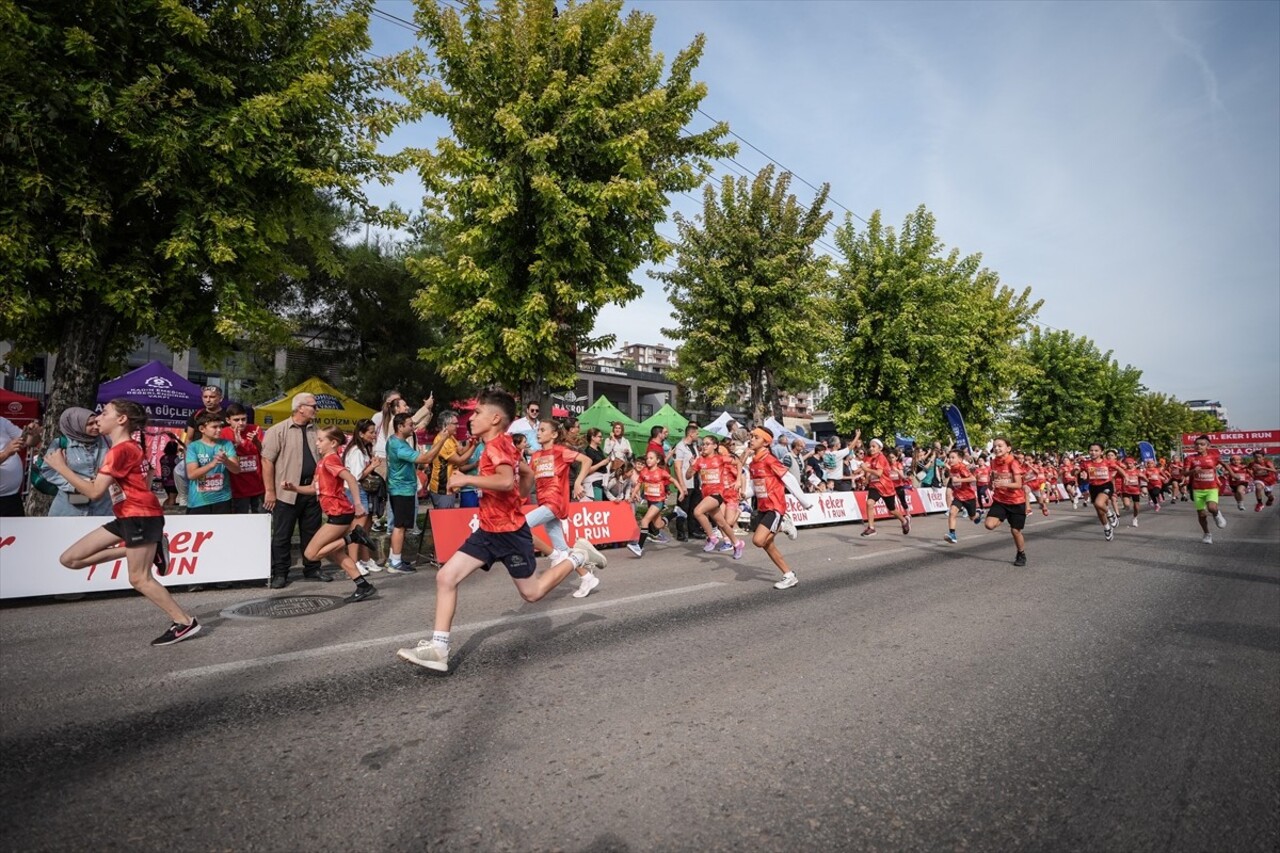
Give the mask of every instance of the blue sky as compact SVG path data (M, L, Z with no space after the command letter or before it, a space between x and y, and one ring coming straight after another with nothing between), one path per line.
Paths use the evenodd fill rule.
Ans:
M832 200L866 218L876 209L893 225L922 203L936 216L941 239L964 254L979 253L1004 282L1046 300L1038 318L1046 325L1088 336L1120 361L1141 368L1146 386L1184 399L1211 397L1227 405L1234 427L1280 428L1280 2L871 3L752 0L637 0L626 7L655 15L655 46L670 58L701 31L708 43L697 75L710 89L702 108L798 176L792 188L805 201L813 194L802 182L830 183ZM638 271L646 295L628 306L605 308L596 329L622 340L671 343L658 330L671 322L662 286ZM375 18L374 51L385 54L408 45L413 34ZM373 196L417 208L422 187L408 175ZM398 132L392 143L430 144L443 128L430 124ZM745 144L736 160L753 171L769 162ZM411 19L409 0L378 0L379 9ZM671 208L692 216L698 205L677 195Z

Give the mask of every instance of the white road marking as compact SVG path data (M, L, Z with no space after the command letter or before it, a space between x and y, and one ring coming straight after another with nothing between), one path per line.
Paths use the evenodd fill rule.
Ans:
M415 632L324 646L297 651L176 671L163 677L186 679L228 674L281 663L312 659L375 647L386 647L405 642L413 642L430 634L429 627ZM500 625L583 613L673 595L681 595L724 586L725 582L709 582L691 586L645 593L616 599L588 599L583 604L551 610L522 613L456 627L454 633L472 633Z

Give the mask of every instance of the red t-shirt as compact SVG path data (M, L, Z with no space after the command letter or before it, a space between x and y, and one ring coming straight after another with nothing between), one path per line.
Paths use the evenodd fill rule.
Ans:
M905 487L907 480L904 463L896 459L891 462L891 471L890 475L894 483L895 489Z
M1255 479L1260 481L1267 485L1274 485L1276 478L1276 470L1271 460L1265 460L1251 462L1252 474Z
M1188 454L1185 458L1184 462L1191 475L1191 486L1193 490L1210 490L1219 488L1219 484L1216 469L1221 463L1219 450L1210 449L1202 454Z
M536 496L538 503L551 509L558 518L567 518L570 495L569 474L570 466L577 458L578 452L567 446L558 444L535 451L531 456L530 465L533 470L535 480Z
M748 469L752 481L756 499L756 507L759 512L774 511L781 513L786 513L785 487L781 479L790 471L766 448L761 448L749 462Z
M991 469L989 465L985 464L978 466L975 471L976 485L985 487L990 485L991 479Z
M642 494L645 500L652 503L660 503L666 500L670 484L673 482L669 472L666 468L660 465L653 468L644 467L636 471L640 482Z
M1181 483L1184 477L1184 470L1182 465L1176 463L1169 466L1169 476L1171 481L1177 483Z
M1141 471L1137 468L1122 468L1123 493L1126 495L1135 496L1140 495L1141 491Z
M1240 465L1228 464L1227 467L1230 482L1233 487L1247 485L1249 481L1249 467L1246 465Z
M1148 482L1149 487L1159 488L1164 484L1164 474L1157 466L1150 466L1145 469L1144 473Z
M321 508L326 516L340 516L354 513L354 507L346 492L345 485L341 478L341 473L346 470L340 453L332 452L322 458L317 466L315 483L318 500Z
M1035 491L1039 490L1044 484L1044 476L1039 465L1033 463L1026 466L1026 471L1024 479L1024 485Z
M1105 486L1117 476L1119 466L1117 462L1104 458L1098 460L1090 459L1083 463L1083 469L1087 476L1090 486Z
M157 498L150 490L143 451L135 441L125 440L109 448L99 472L111 477L115 481L108 490L111 496L113 512L117 518L146 517L163 516L163 511Z
M661 464L665 459L665 451L661 443L650 440L647 445L646 450L646 454L649 452L655 452Z
M478 518L480 529L494 533L513 532L525 525L523 509L524 499L519 490L519 464L522 456L515 447L509 434L502 433L487 443L479 461L478 476L485 477L492 475L503 465L510 467L516 479L516 487L508 491L495 491L481 490Z
M700 487L701 493L704 497L721 495L723 491L722 474L728 460L718 455L708 456L700 456L688 467L687 471L700 473Z
M972 500L976 498L975 484L971 482L960 483L953 479L951 488L954 498L963 501ZM948 474L953 478L967 478L973 476L967 464L962 461L948 466Z
M869 479L869 489L876 492L880 497L895 495L895 488L892 476L892 466L884 452L877 451L864 458L863 462L865 471L879 471L881 476L874 479Z
M993 498L995 502L1007 505L1025 505L1027 499L1023 487L1013 485L1025 472L1023 466L1009 453L1004 456L996 456L992 458L991 464L992 482L994 487Z
M251 424L246 426L242 432L240 441L236 443L232 427L225 427L220 434L220 438L233 443L240 468L240 474L230 474L231 493L233 498L245 498L265 494L265 486L262 477L260 460L262 433L260 427Z

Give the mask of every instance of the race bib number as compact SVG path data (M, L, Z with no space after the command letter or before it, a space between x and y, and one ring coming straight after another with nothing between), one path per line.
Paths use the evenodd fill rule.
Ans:
M197 492L204 493L212 493L221 492L224 487L224 475L221 473L209 473L201 480L197 481Z
M126 498L124 490L117 483L112 483L109 488L109 493L112 504L114 505L122 503Z
M553 457L539 457L534 464L534 470L535 478L542 479L555 477L555 466Z
M645 483L645 498L651 502L660 502L664 500L666 495L666 490L661 483Z
M239 461L241 473L252 473L258 471L258 461L257 457L243 457Z
M1198 488L1202 489L1215 488L1218 482L1215 471L1211 469L1205 469L1197 468L1193 470L1193 481Z
M997 473L993 478L996 489L1008 489L1013 487L1014 477L1008 473Z

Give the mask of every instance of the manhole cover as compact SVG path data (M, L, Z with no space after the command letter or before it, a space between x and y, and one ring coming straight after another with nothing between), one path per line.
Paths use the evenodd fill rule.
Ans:
M342 599L334 596L314 595L258 599L249 601L221 611L223 617L235 619L280 619L311 615L335 609L343 604Z

